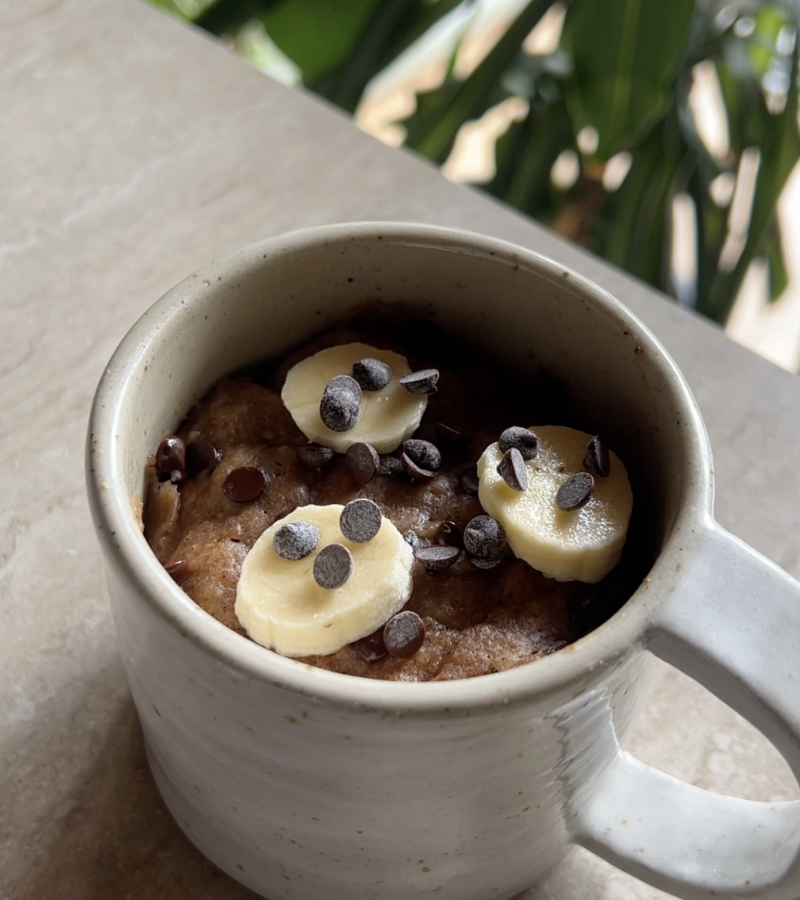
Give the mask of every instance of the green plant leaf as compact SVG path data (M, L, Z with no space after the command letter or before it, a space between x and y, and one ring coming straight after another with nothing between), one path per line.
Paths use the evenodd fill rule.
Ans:
M791 24L787 11L777 5L766 5L758 10L755 21L755 28L748 42L747 53L756 78L761 79L771 67L775 56L778 36L783 27Z
M393 53L398 55L421 37L442 18L462 3L467 7L471 7L475 5L476 0L421 0L418 4L419 9L416 15L409 22L407 31L398 34Z
M382 0L373 13L354 46L351 54L333 71L308 85L312 90L349 112L354 113L368 83L419 37L445 15L461 4L463 0ZM470 5L474 0L465 0Z
M549 218L553 208L553 191L551 183L551 168L562 151L575 147L570 118L563 103L548 105L533 101L526 117L521 121L512 123L509 128L498 140L495 147L496 174L490 182L482 186L484 190L520 210L541 220Z
M370 18L382 0L283 0L262 12L261 17L270 39L300 68L304 84L321 78L342 64L352 52Z
M638 225L644 196L653 180L661 155L656 134L650 134L650 139L634 152L630 169L622 185L609 199L606 206L598 217L594 227L598 233L597 251L604 259L621 268L627 268L629 257Z
M769 129L769 122L761 117L758 112L763 103L763 97L749 58L747 41L731 33L723 43L721 56L714 61L727 115L729 136L732 158L738 160L746 146L760 145L766 137L763 128L765 123Z
M569 10L565 24L564 45L573 54L574 70L569 86L568 101L573 115L576 133L585 127L596 128L599 139L596 156L604 161L614 153L635 146L666 113L670 105L672 87L686 52L695 4L694 0L672 0L666 3L655 0L578 0Z
M763 241L758 252L765 257L769 268L770 302L774 302L779 299L789 284L789 278L785 262L785 258L782 247L780 224L777 215L773 213Z
M695 307L704 307L704 298L708 296L710 287L717 275L719 256L727 234L728 208L717 206L713 201L709 192L709 179L705 176L704 166L700 165L696 168L691 177L687 189L695 204L697 228L697 278Z
M251 19L261 14L276 4L280 0L216 0L194 19L196 25L218 36L234 33Z
M800 157L800 135L797 124L798 104L798 48L796 42L791 61L784 109L778 114L771 113L759 93L758 102L741 111L742 139L746 146L754 146L760 151L760 160L754 188L749 226L744 247L735 265L728 271L718 271L705 297L701 297L699 307L701 311L720 322L726 321L732 308L736 295L748 268L764 239L779 197L792 170Z
M461 81L450 75L439 88L418 96L418 106L414 113L401 123L407 128L406 144L425 156L442 164L450 153L460 127L467 121L478 117L499 98L498 84L504 72L515 58L523 41L552 5L554 0L530 0L489 53L466 79Z
M651 131L644 142L634 151L630 169L621 187L610 196L600 220L598 251L605 259L624 268L648 283L667 291L671 288L667 259L668 248L666 239L672 198L675 192L687 186L678 177L684 167L692 166L692 156L679 128L677 112L673 110L667 118Z
M173 0L148 0L151 4L183 20L186 18L182 11Z

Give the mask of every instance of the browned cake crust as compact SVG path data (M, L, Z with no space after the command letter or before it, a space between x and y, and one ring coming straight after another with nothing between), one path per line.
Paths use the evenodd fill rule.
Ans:
M459 476L506 426L534 422L535 410L523 415L481 378L481 366L441 368L440 391L432 396L418 435L426 437L438 421L473 437L472 452L457 460L446 458L434 479L420 484L379 475L362 487L355 483L340 455L324 473L312 473L300 464L294 449L308 443L282 404L279 390L290 365L330 344L362 340L381 345L372 335L340 333L324 337L291 356L263 385L247 377L224 379L191 413L178 432L183 441L209 441L223 458L213 472L186 479L177 486L158 482L151 463L145 510L145 535L162 565L181 563L175 578L194 601L226 626L245 634L234 613L238 577L246 554L266 528L300 505L344 503L359 497L372 498L403 535L412 534L429 544L442 522L453 522L461 529L483 511L477 499L461 490ZM419 562L414 563L412 595L406 607L421 615L427 633L421 649L410 659L385 658L372 662L363 661L350 644L332 655L307 657L304 661L332 671L391 680L424 681L471 677L509 669L559 649L580 635L572 612L582 601L589 586L549 580L509 553L504 563L489 571L476 570L466 559L431 577ZM268 486L259 499L241 504L227 498L221 489L230 471L243 466L255 466L264 472Z

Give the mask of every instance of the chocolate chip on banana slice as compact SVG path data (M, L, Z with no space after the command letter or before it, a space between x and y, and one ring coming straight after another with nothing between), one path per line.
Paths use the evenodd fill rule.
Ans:
M235 614L253 640L288 657L331 654L344 646L372 634L403 608L412 592L413 551L390 520L381 517L377 505L367 500L356 500L347 505L307 506L298 508L266 529L245 558L237 588Z
M493 443L486 449L478 463L479 499L484 509L504 527L508 543L515 555L546 575L560 581L574 580L592 583L602 580L619 562L625 541L633 503L632 492L625 467L616 455L604 447L603 477L585 471L586 456L596 457L597 439L586 433L562 426L542 426L529 429L538 439L536 455L524 461L528 483L520 491L519 471L511 478L501 443Z
M282 392L282 401L297 425L310 441L344 454L353 443L368 443L380 454L391 453L417 430L427 405L427 394L410 393L399 380L413 373L405 357L391 351L383 350L361 343L351 343L322 350L297 364L288 373ZM362 370L367 362L373 371L381 364L390 370L391 378L380 388L387 370L381 369L383 379L367 381Z

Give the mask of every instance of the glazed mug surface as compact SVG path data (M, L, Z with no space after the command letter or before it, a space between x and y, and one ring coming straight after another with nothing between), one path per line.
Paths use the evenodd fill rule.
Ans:
M87 479L93 514L105 557L120 648L158 788L179 825L202 852L232 877L272 900L396 900L431 893L443 900L502 900L533 884L576 842L657 887L688 899L721 895L789 900L800 895L800 802L758 803L705 792L642 764L620 748L642 696L651 651L694 677L761 730L800 774L800 584L714 523L711 454L699 411L680 372L651 333L616 300L575 273L520 247L466 232L395 223L364 223L309 229L251 245L186 279L155 304L128 333L103 374L93 406L87 450ZM601 431L638 476L657 532L658 553L646 579L619 612L594 631L555 654L509 671L459 681L419 683L383 682L329 672L272 653L223 626L193 603L160 566L141 533L137 513L147 456L221 376L268 357L276 358L344 318L367 299L420 313L523 375L542 365L571 384L587 431Z

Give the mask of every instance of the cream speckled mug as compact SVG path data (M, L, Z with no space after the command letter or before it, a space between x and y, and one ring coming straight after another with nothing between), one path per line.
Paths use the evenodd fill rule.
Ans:
M800 774L800 585L713 522L711 457L703 424L683 378L654 337L614 299L578 276L524 249L477 235L413 225L371 223L313 229L278 237L235 253L182 282L151 308L125 338L102 377L92 413L87 460L90 499L106 562L120 646L156 781L177 822L199 849L231 876L272 900L402 900L433 892L441 900L502 900L532 884L576 842L653 885L683 897L744 896L791 900L800 894L800 803L758 803L708 793L646 766L619 748L638 708L649 650L693 676L764 732ZM602 432L647 483L661 541L657 561L636 594L604 625L564 650L518 669L461 681L417 684L374 681L325 671L279 656L230 631L195 605L159 565L140 532L135 512L148 454L220 376L266 357L279 355L332 324L368 296L412 305L456 335L479 340L488 354L521 369L542 365L565 374L584 400L588 425L602 413Z

